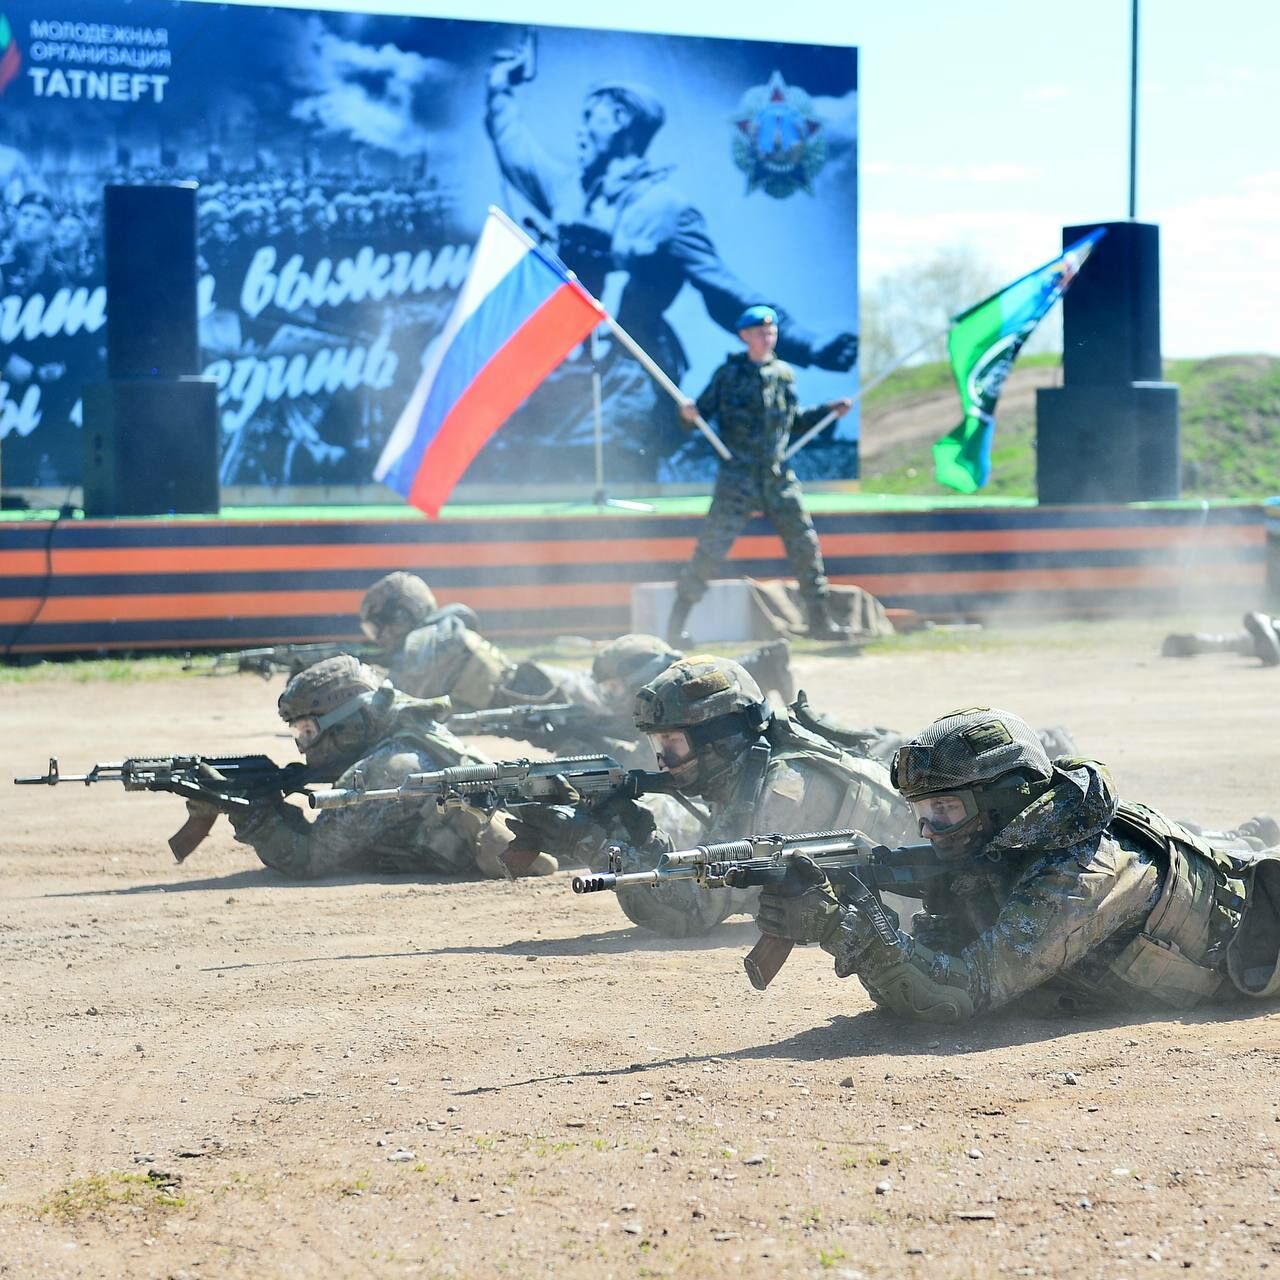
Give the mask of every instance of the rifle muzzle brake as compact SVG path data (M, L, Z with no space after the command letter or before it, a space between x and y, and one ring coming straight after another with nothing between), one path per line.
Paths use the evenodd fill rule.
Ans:
M573 876L571 883L573 892L577 894L597 893L615 888L617 878L616 874L603 873L587 876Z

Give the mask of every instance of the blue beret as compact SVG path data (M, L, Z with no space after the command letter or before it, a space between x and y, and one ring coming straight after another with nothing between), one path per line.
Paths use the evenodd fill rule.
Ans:
M758 304L746 308L739 317L734 327L738 331L764 325L777 323L777 313L773 308L762 304Z

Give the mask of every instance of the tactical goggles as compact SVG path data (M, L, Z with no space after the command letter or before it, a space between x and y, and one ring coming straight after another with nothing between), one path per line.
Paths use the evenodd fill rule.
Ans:
M919 827L920 834L926 838L944 835L959 828L979 815L979 807L972 791L966 790L922 797L908 802Z
M312 747L321 735L323 731L315 717L303 717L288 723L298 750L304 753Z
M685 730L654 731L647 735L662 769L669 771L673 771L690 762L695 755L694 746Z

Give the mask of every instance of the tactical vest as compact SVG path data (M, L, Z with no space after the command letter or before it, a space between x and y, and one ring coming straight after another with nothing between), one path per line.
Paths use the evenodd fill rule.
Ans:
M403 848L396 851L384 851L378 862L378 871L390 874L416 873L422 870L422 846L428 846L437 871L467 873L479 861L478 854L482 844L482 821L455 811L435 812L433 806L426 813ZM438 712L419 700L401 697L393 707L392 715L379 746L389 746L397 752L410 751L426 756L434 770L487 761L483 755L476 753L437 721Z
M1166 871L1160 894L1141 932L1110 964L1114 976L1175 1008L1186 1009L1215 994L1226 980L1226 952L1240 924L1246 900L1240 862L1143 804L1121 802L1111 825L1112 831L1135 839L1159 855Z
M449 696L458 710L480 710L494 705L494 696L510 678L514 668L502 652L477 632L468 628L457 618L446 618L440 622L410 632L392 674L397 686L418 697Z
M853 755L831 740L780 716L770 729L769 739L774 745L772 759L787 762L798 759L826 774L845 790L840 810L830 819L815 817L815 821L828 829L858 829L880 842L893 846L918 837L909 807L896 794L884 765L872 759Z

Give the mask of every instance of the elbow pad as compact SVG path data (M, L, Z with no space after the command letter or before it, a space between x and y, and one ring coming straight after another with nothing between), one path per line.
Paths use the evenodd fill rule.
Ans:
M901 945L891 949L876 941L866 928L848 919L848 913L834 939L823 947L834 956L836 974L844 978L856 972L877 1003L899 1017L942 1023L956 1023L968 1020L976 1012L965 967L944 955L938 954L900 933Z
M877 1003L895 1015L916 1020L941 1023L958 1023L970 1019L974 1013L973 1002L967 991L960 987L937 982L926 972L918 968L909 960L879 971L872 977L863 977L864 984Z

